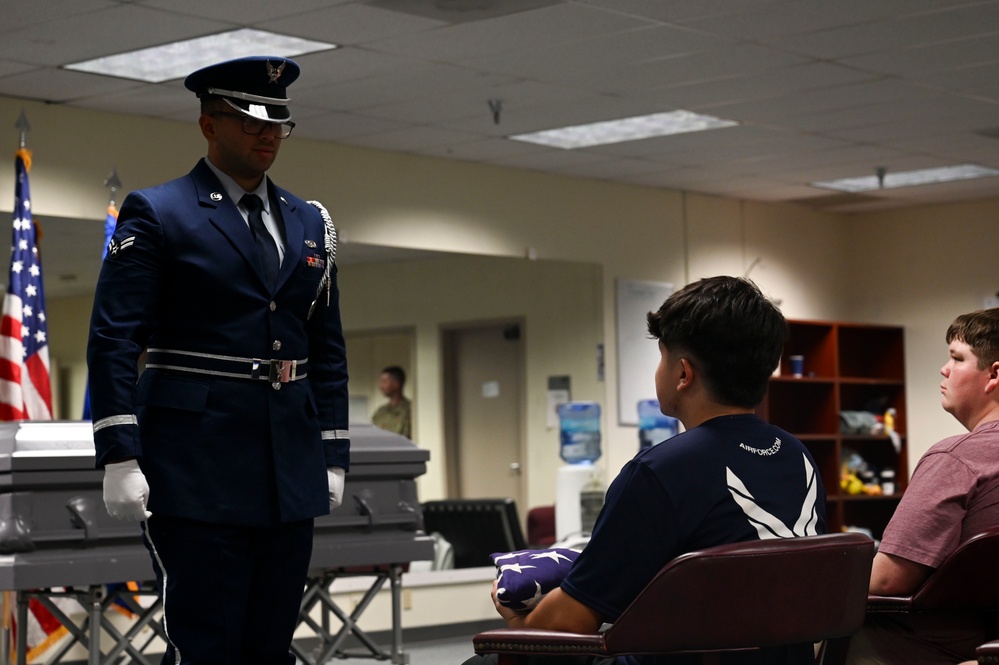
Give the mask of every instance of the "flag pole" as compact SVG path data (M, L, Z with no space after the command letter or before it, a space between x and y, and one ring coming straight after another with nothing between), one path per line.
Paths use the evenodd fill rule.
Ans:
M19 117L15 124L15 128L19 131L19 148L24 149L26 145L26 140L27 132L30 131L30 125L27 119L24 109L22 108Z
M110 191L109 196L109 206L116 206L116 192L121 188L122 184L117 173L116 167L113 167L111 172L107 179L105 179L104 184Z

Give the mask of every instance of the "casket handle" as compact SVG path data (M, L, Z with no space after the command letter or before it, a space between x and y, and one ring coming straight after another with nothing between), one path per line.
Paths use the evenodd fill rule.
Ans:
M97 517L97 511L96 502L84 496L79 496L71 498L67 503L66 506L70 513L73 526L84 530L84 539L85 543L98 540L99 535Z
M367 501L364 497L357 494L353 495L354 500L358 506L360 514L368 517L368 526L373 527L375 523L375 510Z

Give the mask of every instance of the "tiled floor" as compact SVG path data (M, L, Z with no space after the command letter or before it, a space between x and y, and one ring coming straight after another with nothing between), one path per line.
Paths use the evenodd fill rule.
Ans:
M473 632L466 635L449 636L435 639L415 640L417 639L403 640L403 652L409 656L408 665L460 665L474 654L472 647ZM357 648L357 653L369 654L364 658L333 659L330 663L362 663L370 660L370 654L362 648ZM386 652L390 651L390 647L386 644L382 644L382 640L376 639L375 643Z
M404 651L408 653L410 657L409 661L410 665L459 665L474 654L471 641L472 635L463 637L404 644Z

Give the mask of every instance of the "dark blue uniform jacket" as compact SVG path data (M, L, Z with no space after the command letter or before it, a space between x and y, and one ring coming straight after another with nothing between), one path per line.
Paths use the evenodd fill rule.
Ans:
M270 183L271 208L283 221L286 252L275 287L266 286L260 274L251 231L209 167L202 161L186 176L150 189L134 192L125 199L97 288L88 347L89 376L98 466L136 456L151 486L148 507L152 513L219 523L263 526L328 514L327 466L348 467L347 375L335 267L309 318L326 262L324 222L317 208ZM226 376L230 368L249 375L249 363L215 358L305 360L305 379L281 383ZM149 367L138 377L139 358L145 349L177 351L203 369L199 372Z

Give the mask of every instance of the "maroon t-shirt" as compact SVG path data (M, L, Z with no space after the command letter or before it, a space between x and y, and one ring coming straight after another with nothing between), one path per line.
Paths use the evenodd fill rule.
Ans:
M986 528L999 525L999 420L980 424L973 432L945 439L931 447L919 462L903 497L884 533L879 551L891 554L935 568L964 541Z

